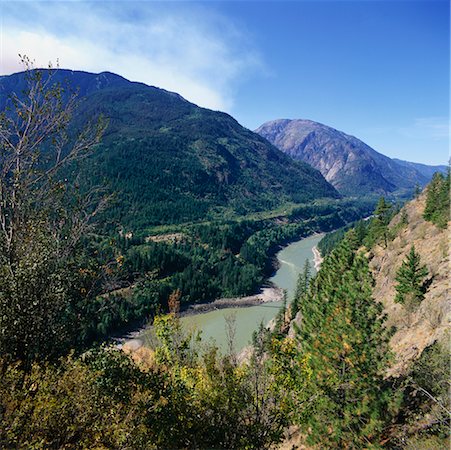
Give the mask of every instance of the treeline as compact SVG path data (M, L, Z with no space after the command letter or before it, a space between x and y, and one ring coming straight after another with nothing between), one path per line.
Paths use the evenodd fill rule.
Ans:
M235 297L254 294L263 281L275 269L272 257L281 246L315 232L332 230L351 220L367 215L370 202L350 203L346 199L296 207L289 218L256 220L242 219L177 226L176 239L171 242L153 242L142 232L127 238L124 234L112 240L97 243L103 250L95 250L102 260L112 259L120 255L123 260L121 267L116 274L118 287L131 286L96 298L89 307L94 319L85 335L102 339L113 331L130 325L138 321L148 320L158 312L168 311L167 301L172 291L181 290L181 308L194 303L208 302L221 297Z
M344 238L346 234L346 232L353 228L354 224L350 224L346 226L339 229L326 234L320 241L317 246L318 249L322 257L324 257L330 253Z
M238 364L233 351L220 358L215 348L203 349L195 335L183 332L180 322L174 314L156 316L155 324L156 346L141 357L139 365L117 349L103 348L86 352L83 357L65 356L57 363L47 364L44 352L29 367L10 363L8 352L2 352L0 396L2 409L0 443L4 448L22 448L43 445L47 448L115 448L120 449L239 448L260 449L271 448L283 439L285 429L292 424L299 427L308 444L326 449L379 447L384 445L390 448L441 448L445 446L449 420L446 410L448 399L447 385L449 354L442 345L436 344L425 351L409 375L401 379L385 379L385 371L391 361L388 345L389 332L386 328L380 305L372 299L372 278L364 251L357 251L363 243L352 229L326 257L318 274L312 279L305 273L298 287L296 300L300 313L293 332L288 335L290 311L280 315L273 332L262 328L254 337L254 352L247 362ZM435 418L432 426L418 433L411 422L417 419L419 412L428 424L432 413Z
M433 223L438 227L443 229L447 227L448 222L450 219L450 170L448 169L447 174L435 173L431 182L426 189L426 204L424 212L424 218Z
M419 359L399 378L386 378L386 370L393 361L387 344L393 330L387 328L381 304L372 299L374 282L368 264L368 251L376 244L384 246L389 239L393 239L408 222L404 211L399 212L399 220L389 229L388 224L397 209L380 198L372 219L358 222L351 230L339 229L324 244L325 258L316 277L309 278L309 268L305 267L299 278L296 294L290 307L281 311L272 332L260 332L266 350L271 356L281 386L288 386L291 394L288 410L289 421L298 425L309 444L331 449L340 448L443 448L449 443L449 381L448 372L450 357L443 342L436 342L424 351ZM396 273L396 302L402 303L406 309L418 309L427 288L427 272L413 246Z
M355 241L370 248L377 243L380 243L386 247L389 241L395 238L399 230L407 225L407 216L400 208L399 204L394 204L387 202L385 198L381 196L370 218L347 225L325 235L318 244L318 249L323 257L329 254L346 236L349 230L353 229L353 234ZM391 219L401 210L401 218L397 226L391 229L389 227Z
M394 204L387 202L385 198L381 197L372 215L372 218L366 221L361 220L355 224L349 224L325 235L319 243L318 248L323 256L329 254L343 239L349 229L353 228L362 243L371 248L376 243L382 243L386 246L388 241L394 239L397 235L400 229L407 225L407 215L398 204ZM446 228L450 219L450 171L448 170L447 174L435 173L432 180L425 190L426 194L426 202L423 217L437 226L442 229ZM391 220L398 212L401 212L400 221L390 230L388 226Z

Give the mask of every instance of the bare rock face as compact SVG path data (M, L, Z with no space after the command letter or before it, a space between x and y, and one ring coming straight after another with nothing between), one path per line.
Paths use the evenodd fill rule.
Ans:
M421 354L425 348L438 340L444 339L450 326L451 316L451 307L449 273L449 231L439 229L431 223L424 220L422 216L424 209L425 198L423 194L420 198L405 205L404 208L408 217L408 224L386 248L376 247L372 250L373 254L370 264L376 282L373 292L376 301L382 302L387 316L387 326L396 330L390 341L395 360L388 374L396 376L402 374ZM413 244L422 261L420 262L428 267L430 283L424 299L417 308L411 311L403 305L394 302L395 295L396 273ZM390 226L395 226L400 219L399 213L393 220Z
M393 160L377 152L363 142L356 138L322 124L308 120L295 120L281 119L267 122L255 131L294 159L306 162L321 172L326 179L339 191L343 194L353 196L372 194L380 195L413 190L416 184L424 185L431 179L434 169L445 170L444 166L433 167L397 160Z

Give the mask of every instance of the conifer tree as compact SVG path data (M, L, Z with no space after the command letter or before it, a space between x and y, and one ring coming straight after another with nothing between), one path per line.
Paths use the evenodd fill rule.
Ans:
M287 323L286 323L287 301L287 293L285 290L283 296L282 304L281 308L279 310L275 319L275 328L274 328L276 333L283 333L285 330Z
M409 307L413 307L419 304L424 298L425 289L424 288L424 281L428 274L427 266L421 265L419 254L415 250L414 244L412 245L406 260L403 261L397 272L396 278L395 278L398 284L395 287L397 293L395 298L395 302L405 304Z
M293 320L299 311L299 306L307 292L311 276L311 265L309 260L307 259L304 264L302 272L299 274L298 278L295 292L293 300L291 304L291 316Z
M387 246L388 242L388 225L390 221L391 216L392 206L390 203L387 203L384 197L381 197L378 203L374 213L376 217L375 218L375 222L377 233L383 240L385 247Z
M388 360L388 337L383 327L382 306L372 299L372 277L369 271L367 258L362 254L357 254L346 238L323 262L321 270L312 282L305 300L300 306L302 317L297 336L301 347L301 359L309 362L311 373L311 399L299 421L312 443L319 443L322 448L366 448L376 440L384 422L387 396L383 390L383 370Z
M423 216L426 220L430 221L440 228L446 228L450 217L450 171L449 168L446 176L444 176L440 173L435 173L432 180L427 189L426 205Z

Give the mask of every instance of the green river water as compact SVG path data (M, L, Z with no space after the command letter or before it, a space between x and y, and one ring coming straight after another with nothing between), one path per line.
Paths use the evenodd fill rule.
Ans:
M275 317L281 306L281 302L273 302L250 307L220 309L204 313L183 317L181 321L186 330L202 330L202 341L214 340L216 344L221 350L225 350L226 342L226 316L234 317L235 327L235 350L239 351L250 343L254 330L258 329L260 323L266 324ZM279 268L270 281L279 287L287 291L288 301L292 299L295 289L298 276L307 258L312 264L313 272L313 249L321 239L321 235L314 235L293 243L281 250L277 255L280 264Z

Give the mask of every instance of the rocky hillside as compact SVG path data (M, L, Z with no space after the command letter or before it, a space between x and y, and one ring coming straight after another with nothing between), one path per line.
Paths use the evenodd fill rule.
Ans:
M382 302L387 316L387 327L395 327L396 331L390 341L395 357L395 362L390 370L390 374L396 376L404 373L414 359L419 357L424 349L436 341L442 339L449 328L451 319L451 308L449 274L449 231L445 229L440 229L423 218L426 197L423 193L419 198L406 204L401 212L392 221L390 225L391 229L400 228L395 239L389 242L387 248L376 246L372 251L372 258L370 264L375 280L375 287L373 293L376 300ZM395 296L396 273L413 244L423 263L429 271L427 283L428 287L424 299L416 310L411 311L403 305L394 302ZM408 222L407 226L401 227L400 223L402 214L407 214Z
M281 150L296 160L304 161L321 171L325 178L341 193L352 196L372 194L383 195L389 194L404 195L408 192L412 192L416 184L423 186L429 182L435 170L445 171L445 166L433 167L391 159L379 153L360 140L328 126L309 120L295 120L281 119L267 122L258 128L256 132L267 139Z

